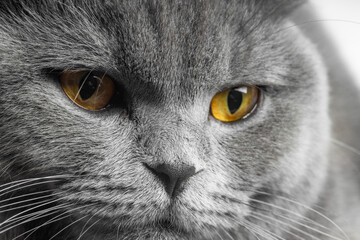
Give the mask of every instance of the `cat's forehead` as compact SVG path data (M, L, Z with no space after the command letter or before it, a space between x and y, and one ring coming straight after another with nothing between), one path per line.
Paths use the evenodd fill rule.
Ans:
M120 72L125 71L133 77L128 79L150 83L161 88L169 88L180 85L185 89L195 89L194 86L219 88L234 81L239 84L243 80L241 76L247 76L246 83L252 84L252 79L260 78L253 73L254 68L260 69L256 74L263 75L260 70L270 67L268 60L276 53L276 48L269 43L278 38L271 29L284 13L299 1L252 1L248 0L236 1L120 1L113 0L101 1L43 1L23 3L24 11L19 14L25 20L16 22L23 24L21 34L30 39L26 44L37 46L38 59L47 59L46 63L40 61L39 64L48 64L50 68L69 68L79 65L90 68L115 69ZM10 10L15 11L22 8L14 4Z

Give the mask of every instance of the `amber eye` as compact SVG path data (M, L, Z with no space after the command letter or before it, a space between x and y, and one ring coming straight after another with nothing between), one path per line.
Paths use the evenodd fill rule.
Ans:
M74 103L83 108L90 110L98 110L102 109L107 106L111 99L114 94L114 83L110 78L103 74L99 74L87 71L66 70L68 71L63 72L60 79L62 88L66 94Z
M252 111L256 106L259 100L260 92L256 86L238 86L240 87L230 88L216 94L213 98L211 102L211 113L213 117L220 121L225 122L233 122L247 117Z

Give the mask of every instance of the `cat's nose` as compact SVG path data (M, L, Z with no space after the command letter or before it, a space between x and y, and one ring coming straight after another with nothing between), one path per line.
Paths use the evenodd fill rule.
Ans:
M174 198L177 194L181 192L182 188L182 183L186 180L192 176L196 174L196 170L194 166L190 166L185 164L179 165L175 165L163 163L164 164L159 164L152 166L147 165L149 164L145 164L146 168L147 168L156 176L160 179L163 184L168 195L172 198Z

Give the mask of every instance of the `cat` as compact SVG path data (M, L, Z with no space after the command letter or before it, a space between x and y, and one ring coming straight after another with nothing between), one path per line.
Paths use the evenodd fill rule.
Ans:
M312 16L311 6L296 0L229 0L223 1L159 0L137 1L101 0L30 0L26 1L4 0L0 2L0 145L0 240L153 239L167 240L194 239L272 240L279 239L360 239L360 186L359 161L360 99L358 91L321 28L315 24L300 25Z

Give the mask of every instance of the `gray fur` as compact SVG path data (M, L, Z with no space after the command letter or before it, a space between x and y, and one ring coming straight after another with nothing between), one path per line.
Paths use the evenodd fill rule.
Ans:
M301 20L288 18L300 1L130 1L17 1L5 0L0 3L0 122L0 170L0 240L9 240L41 225L27 239L46 240L58 233L55 239L104 239L338 239L359 239L359 182L357 170L359 155L347 145L359 149L359 96L348 78L331 74L329 82L325 64L332 70L334 65L322 59L316 47L298 27L288 27ZM66 97L59 84L58 73L67 69L87 69L108 73L124 91L119 101L126 101L126 107L114 106L101 111L91 112L79 108ZM209 115L210 100L218 91L242 84L263 86L262 101L256 112L246 120L228 124L217 121ZM160 181L145 168L143 163L189 164L199 172L185 183L183 192L175 199L169 199ZM10 204L41 196L54 202L43 207L48 216L16 226L10 221L18 214L38 213L39 207L25 213L23 209L12 209ZM345 136L338 127L348 125ZM161 222L168 222L172 228L162 228ZM39 193L21 198L14 197L32 193ZM36 200L31 207L36 207L40 200Z

